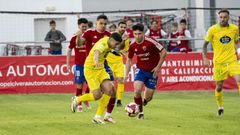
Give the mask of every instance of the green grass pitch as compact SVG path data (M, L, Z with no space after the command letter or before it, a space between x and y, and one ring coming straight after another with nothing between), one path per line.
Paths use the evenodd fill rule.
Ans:
M200 91L196 92L190 91L182 91L178 92L161 92L155 93L154 99L144 108L145 118L144 120L137 120L136 117L132 118L128 117L124 111L124 107L120 108L115 107L113 114L113 116L117 122L116 124L97 125L90 122L96 110L97 102L91 102L92 109L81 113L70 113L70 99L73 94L41 94L19 95L0 95L0 135L134 135L132 134L141 135L240 135L240 97L236 91L224 92L224 101L225 113L223 117L221 118L216 117L216 111L217 109L214 96L213 91ZM133 100L133 93L126 93L123 103L125 105Z

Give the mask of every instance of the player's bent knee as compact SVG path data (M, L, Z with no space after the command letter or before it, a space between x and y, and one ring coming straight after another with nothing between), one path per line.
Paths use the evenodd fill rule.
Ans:
M101 85L101 87L104 93L110 96L113 95L114 89L114 87L112 81L108 80L104 80Z
M99 90L95 90L92 92L94 96L95 101L96 100L98 100L102 97L102 93L100 89Z

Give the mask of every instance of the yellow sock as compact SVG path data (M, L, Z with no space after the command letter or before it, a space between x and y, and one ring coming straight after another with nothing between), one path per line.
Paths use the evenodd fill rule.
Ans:
M89 93L85 94L81 96L78 97L78 102L91 101L95 100L93 93Z
M118 83L117 94L117 100L122 100L124 91L124 84Z
M110 99L110 96L109 96L105 94L103 94L99 102L98 108L96 114L96 115L101 116L102 116L105 111L106 108Z
M215 91L215 95L218 107L223 107L223 92L221 91L222 92L218 92L216 89Z

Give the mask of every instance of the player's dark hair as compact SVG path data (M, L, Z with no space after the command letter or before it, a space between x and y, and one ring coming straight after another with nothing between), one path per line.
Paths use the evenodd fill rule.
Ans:
M106 15L102 14L103 15L99 15L97 18L97 20L104 19L104 20L108 20L108 19Z
M53 20L52 19L49 23L51 26L51 24L55 24L57 23Z
M79 18L78 21L78 25L82 24L83 22L84 24L88 23L88 20L86 18Z
M119 33L115 32L113 32L110 36L110 38L112 38L117 41L120 42L122 42L122 37Z
M118 27L114 24L113 24L108 27L110 28L116 28Z
M126 22L124 21L120 21L118 24L119 27L121 24L125 24L126 26Z
M140 23L137 24L132 26L134 27L132 27L133 31L134 31L138 30L143 32L144 30L144 25Z
M91 28L93 27L93 22L92 21L88 21L88 27Z
M186 19L181 19L180 22L181 23L187 24L187 23Z
M226 9L221 9L218 13L218 14L223 13L227 13L229 16L230 12Z

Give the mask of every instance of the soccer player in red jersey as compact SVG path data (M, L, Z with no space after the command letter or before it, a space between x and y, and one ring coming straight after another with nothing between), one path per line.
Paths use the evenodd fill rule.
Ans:
M78 42L77 46L82 46L83 44L84 43L86 47L86 55L88 56L89 53L94 44L100 39L106 36L110 36L111 34L110 32L106 31L107 24L108 20L107 16L103 15L99 15L97 18L96 24L96 28L94 29L88 29L88 30L84 32L82 36L78 36L77 39L77 44Z
M78 96L82 95L83 88L83 84L86 82L85 79L83 72L83 67L86 57L86 53L85 46L82 46L78 48L76 48L76 37L79 35L81 35L87 30L88 26L88 20L84 18L79 18L78 21L78 25L79 31L71 38L69 47L68 48L66 61L67 65L68 71L71 72L71 69L70 62L72 50L74 49L75 55L75 60L74 73L76 88L77 86L76 92L76 96ZM78 112L82 112L82 106L81 101L78 106ZM87 108L90 109L89 103L88 102L84 102ZM89 93L89 90L87 86L85 93Z
M143 105L147 105L148 102L152 100L153 96L155 90L157 85L158 75L160 71L160 69L166 57L167 53L163 46L154 39L150 37L144 36L144 26L141 24L137 24L133 26L133 31L135 39L135 42L131 43L128 53L128 57L126 63L125 80L126 80L129 74L132 59L135 54L137 57L137 68L135 72L134 85L135 96L134 99L135 103L139 105L139 108L140 112L138 115L138 119L144 119L143 109ZM142 94L142 88L145 84L144 99L143 101L142 99L141 92Z
M158 27L158 22L155 20L154 19L151 23L151 28L147 30L145 34L146 36L150 36L156 39L160 39L167 36L167 33L162 29Z

